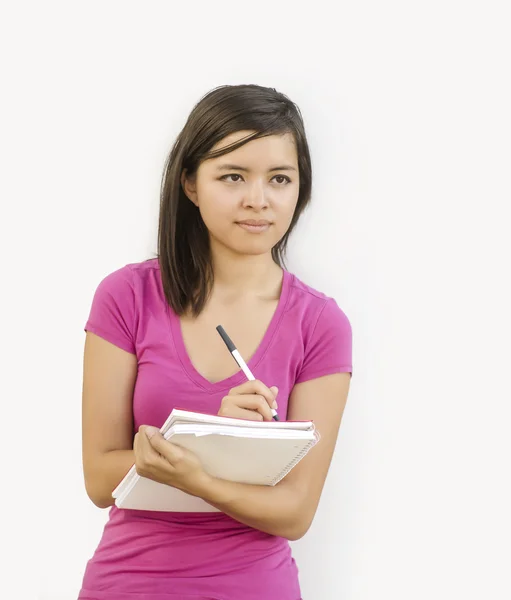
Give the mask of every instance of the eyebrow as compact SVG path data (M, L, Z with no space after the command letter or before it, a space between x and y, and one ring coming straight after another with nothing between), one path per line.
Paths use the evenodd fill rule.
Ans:
M250 172L250 169L238 165L232 164L223 164L218 167L218 170L235 170L239 171ZM283 166L278 166L270 168L269 171L296 171L295 167L288 165L281 165Z

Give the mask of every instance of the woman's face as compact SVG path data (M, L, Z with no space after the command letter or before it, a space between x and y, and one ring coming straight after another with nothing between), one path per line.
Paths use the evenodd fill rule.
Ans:
M268 252L284 236L290 225L299 195L299 176L296 147L292 133L264 137L252 140L232 152L202 162L193 177L182 176L183 187L188 198L198 207L209 232L212 245L220 244L237 253L254 255ZM228 136L216 145L213 150L227 146L247 136L250 131L240 131Z

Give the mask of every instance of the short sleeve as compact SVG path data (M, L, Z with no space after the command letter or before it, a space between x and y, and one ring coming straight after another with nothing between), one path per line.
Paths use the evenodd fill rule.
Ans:
M330 298L325 302L317 319L313 330L306 344L303 362L295 383L307 381L325 375L344 372L352 373L352 330L351 325L346 315L339 307L334 299Z
M101 337L128 352L136 354L135 343L135 297L132 270L126 266L106 276L100 283L95 291L89 316L84 329Z

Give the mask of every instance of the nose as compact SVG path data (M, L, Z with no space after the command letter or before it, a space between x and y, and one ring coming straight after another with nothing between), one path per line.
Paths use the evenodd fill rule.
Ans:
M251 208L255 210L262 210L268 207L269 204L267 196L267 191L263 182L257 181L250 184L252 185L247 186L243 204L244 208Z

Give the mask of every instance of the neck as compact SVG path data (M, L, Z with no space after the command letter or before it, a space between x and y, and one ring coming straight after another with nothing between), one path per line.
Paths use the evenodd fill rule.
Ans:
M218 291L243 295L247 292L251 293L256 292L264 293L275 286L276 280L280 281L282 270L273 260L271 252L259 255L242 255L233 253L226 248L211 247L214 279L214 291Z

